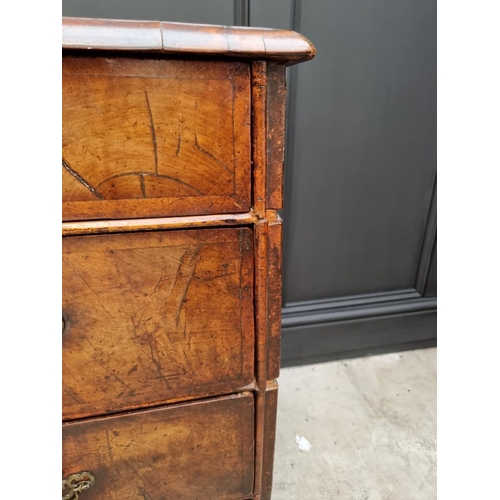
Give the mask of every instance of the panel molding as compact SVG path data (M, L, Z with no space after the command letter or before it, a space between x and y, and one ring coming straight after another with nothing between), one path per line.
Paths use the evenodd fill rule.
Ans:
M293 154L291 154L291 144L293 144L295 135L296 112L298 65L294 65L286 69L286 77L287 97L285 123L284 180L283 197L284 195L284 207L280 214L285 222L283 230L283 242L288 241L289 231L291 231L291 225L285 221L290 222L290 208L293 201L291 198L293 181L294 163ZM290 30L300 33L301 4L301 0L291 0L290 19ZM285 245L283 255L283 269L286 269L287 252ZM286 292L286 273L283 273L283 297Z
M420 295L424 295L427 284L430 269L432 261L433 252L437 237L437 175L434 180L431 203L430 204L423 237L419 260L419 264L415 280L415 288Z
M250 4L249 0L234 0L234 26L241 26L248 27L250 23Z
M349 321L340 321L311 325L284 328L282 336L282 347L281 366L286 367L358 357L400 351L433 347L437 345L436 318L436 310L432 310L401 314L397 314L386 316L362 318Z
M282 311L282 328L300 326L315 325L325 323L391 315L411 313L425 311L431 311L437 309L437 301L435 297L427 298L422 296L414 289L406 289L388 292L381 292L338 298L333 298L311 301L305 301L286 304Z

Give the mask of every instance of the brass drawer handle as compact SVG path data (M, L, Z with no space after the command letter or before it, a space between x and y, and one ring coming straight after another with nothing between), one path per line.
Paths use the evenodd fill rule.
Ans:
M69 475L67 478L62 480L62 485L63 495L62 500L78 500L80 492L87 490L93 486L94 486L96 479L93 472L83 472ZM69 493L64 494L65 489L70 489Z

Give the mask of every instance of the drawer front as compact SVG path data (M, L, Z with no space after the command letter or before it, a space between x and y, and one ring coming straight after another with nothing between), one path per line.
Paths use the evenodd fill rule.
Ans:
M181 500L240 499L251 495L253 486L254 452L254 412L253 395L246 393L240 395L131 413L127 415L63 424L63 477L67 478L72 473L91 472L95 477L95 485L80 494L81 500L155 500L170 499Z
M231 392L252 382L254 374L253 277L253 234L250 228L225 228L221 229L178 230L143 233L72 236L63 239L63 418L70 419L139 407L189 397Z
M151 217L246 212L250 207L250 89L248 64L236 62L217 62L146 59L65 56L63 60L63 158L62 162L63 186L63 220Z

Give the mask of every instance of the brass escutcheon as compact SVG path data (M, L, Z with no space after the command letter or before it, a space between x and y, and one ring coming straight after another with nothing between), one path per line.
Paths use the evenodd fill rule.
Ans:
M91 472L84 471L86 472L82 472L69 475L67 478L62 480L62 487L63 495L62 500L78 500L81 492L89 489L95 484L96 480L95 475ZM69 490L69 492L65 494L65 489Z

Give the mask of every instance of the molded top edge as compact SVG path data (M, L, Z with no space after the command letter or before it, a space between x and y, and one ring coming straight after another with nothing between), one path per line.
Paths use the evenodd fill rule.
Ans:
M62 17L62 49L126 51L187 55L209 55L267 60L273 60L289 65L309 60L315 56L316 50L309 40L296 32L276 29L245 27L233 27L212 25L149 21L116 20Z

